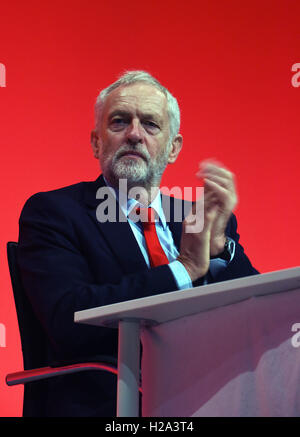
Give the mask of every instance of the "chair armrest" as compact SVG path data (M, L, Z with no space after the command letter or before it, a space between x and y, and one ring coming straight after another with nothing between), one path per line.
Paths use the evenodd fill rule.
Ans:
M104 363L96 362L88 362L86 363L78 363L65 366L55 367L44 367L35 369L27 370L11 373L6 376L6 383L8 386L12 386L20 384L25 384L31 382L58 376L70 374L85 371L95 370L106 371L118 375L118 371L116 367ZM138 391L142 392L141 386Z
M115 367L102 363L97 363L92 362L88 363L79 363L65 366L55 367L45 367L34 369L26 370L18 372L8 374L6 377L6 385L11 386L26 383L57 376L61 375L74 373L82 371L94 370L98 370L107 371L113 373L117 375L117 370Z

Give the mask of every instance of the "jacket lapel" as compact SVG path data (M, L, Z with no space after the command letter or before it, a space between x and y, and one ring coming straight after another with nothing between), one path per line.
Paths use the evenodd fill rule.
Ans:
M86 184L84 195L84 201L87 208L87 212L96 224L103 237L107 242L125 273L132 273L147 268L147 265L131 228L126 218L121 210L119 210L119 204L115 200L113 195L106 185L102 175L100 175L97 180ZM182 228L182 218L186 215L191 203L168 196L162 195L162 206L165 214L166 220L172 233L174 242L179 252L180 246ZM97 218L97 208L104 210L104 206L103 202L116 204L115 213L115 221L110 221L100 222ZM108 195L105 199L99 197L99 188L104 188ZM111 197L110 201L107 200L110 195Z
M119 210L119 205L105 183L102 174L101 176L95 181L88 184L85 191L84 196L85 203L87 207L87 212L96 223L99 230L114 254L124 273L132 273L147 268L147 265L131 228L126 218L121 210ZM104 206L109 204L110 205L115 205L115 216L113 217L113 221L109 220L101 222L97 219L97 211L105 212ZM108 196L104 199L98 198L100 193L98 189L103 187Z

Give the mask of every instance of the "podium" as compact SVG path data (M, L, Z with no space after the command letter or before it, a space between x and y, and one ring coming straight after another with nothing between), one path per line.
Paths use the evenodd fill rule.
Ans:
M140 339L143 345L143 354L141 367L143 392L142 411L143 416L157 417L226 416L300 416L300 330L300 289L300 267L287 269L148 297L75 312L74 322L119 329L117 417L137 417L139 405Z

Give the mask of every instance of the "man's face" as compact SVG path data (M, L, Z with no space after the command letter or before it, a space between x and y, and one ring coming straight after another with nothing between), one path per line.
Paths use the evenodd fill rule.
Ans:
M105 102L98 131L93 132L92 143L95 157L99 159L104 176L114 185L121 179L127 179L128 186L139 185L149 188L150 186L159 185L162 174L168 162L174 162L180 150L181 144L181 136L177 135L176 146L170 143L169 120L167 109L167 101L165 95L154 86L143 83L138 83L119 87L110 93Z

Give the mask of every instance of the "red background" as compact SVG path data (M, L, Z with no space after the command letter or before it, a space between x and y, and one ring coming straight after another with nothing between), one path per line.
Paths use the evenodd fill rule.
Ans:
M196 186L195 172L199 161L211 157L218 159L236 174L240 202L236 210L242 243L256 268L263 272L296 266L299 262L300 233L298 227L299 205L299 189L298 176L300 125L299 121L300 89L291 85L292 65L300 61L299 4L298 0L195 1L153 0L149 2L134 1L54 0L50 2L11 0L0 5L0 62L6 66L7 80L5 88L0 88L1 198L1 293L0 322L6 326L6 347L0 347L0 416L17 416L21 414L23 387L7 388L4 381L5 374L22 368L20 341L6 258L6 241L18 239L18 218L25 200L33 193L96 178L98 174L98 163L92 156L89 137L93 124L93 105L98 92L116 79L119 74L128 69L144 69L156 76L178 98L182 113L182 133L184 137L184 148L177 163L168 169L163 181L165 185Z

